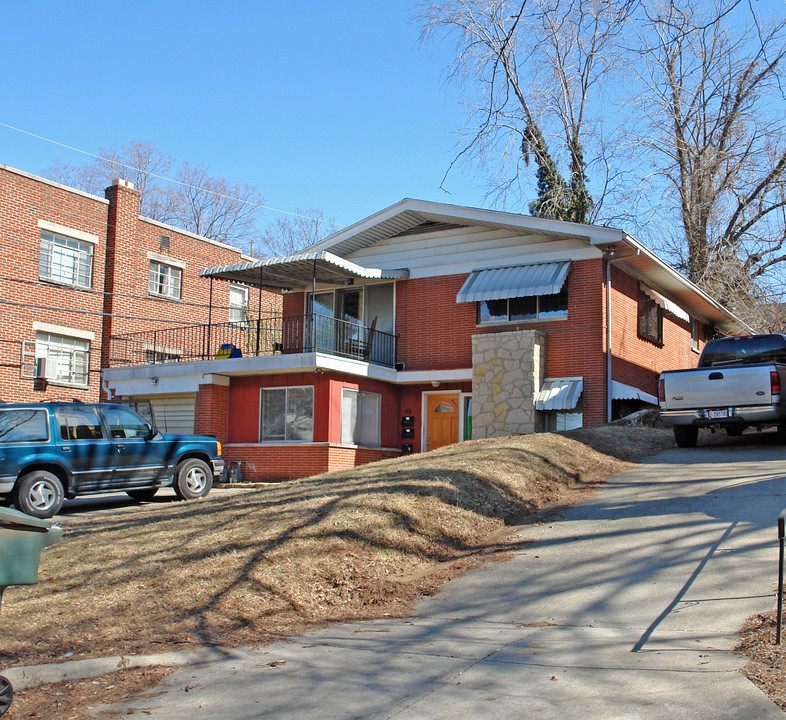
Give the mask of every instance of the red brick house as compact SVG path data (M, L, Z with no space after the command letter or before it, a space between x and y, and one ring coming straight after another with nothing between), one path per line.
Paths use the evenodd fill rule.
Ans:
M198 274L205 266L249 261L240 250L139 216L139 195L130 183L118 179L101 198L0 164L0 247L2 251L0 282L0 401L11 402L70 397L96 402L101 394L101 369L109 364L109 336L159 328L197 327L212 320L224 323L280 309L280 296L267 293L250 295L246 286L223 283L219 289ZM193 394L173 391L154 395L162 419L176 428L193 424ZM139 361L160 360L171 356L163 333L159 342L140 348Z
M656 378L663 369L693 366L707 334L728 332L741 325L730 313L623 231L406 199L292 257L208 267L201 273L216 287L239 282L252 292L282 292L283 308L280 318L237 326L232 337L214 338L199 361L113 367L105 371L105 382L115 394L128 398L149 396L152 387L165 387L195 394L195 430L216 434L223 441L226 460L241 463L244 478L288 479L468 439L597 424L643 406L656 405ZM154 343L149 332L112 340L132 348ZM176 349L194 341L174 335L167 343Z

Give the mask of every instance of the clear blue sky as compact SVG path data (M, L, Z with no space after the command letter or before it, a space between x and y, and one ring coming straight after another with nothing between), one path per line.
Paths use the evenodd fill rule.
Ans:
M419 29L407 0L357 0L284 2L268 0L209 2L171 0L126 2L44 1L33 3L6 1L0 6L2 77L0 122L87 151L135 139L152 141L177 159L206 164L213 175L258 187L269 206L286 210L315 205L343 226L357 221L407 196L486 207L480 182L455 170L447 180L448 195L438 187L454 154L455 130L463 124L463 110L444 89L442 77L443 60L432 47L418 47ZM79 165L90 158L0 125L0 162L39 175L57 159ZM267 211L263 225L278 216Z

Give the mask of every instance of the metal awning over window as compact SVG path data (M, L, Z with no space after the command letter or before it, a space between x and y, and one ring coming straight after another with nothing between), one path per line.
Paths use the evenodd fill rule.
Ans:
M470 275L458 293L456 302L470 302L556 294L561 291L570 267L570 261L563 261L487 269L474 271Z
M641 390L635 387L624 384L616 381L612 381L612 399L618 400L621 399L636 399L654 405L658 405L658 401L656 397Z
M669 300L655 291L641 283L641 288L642 292L653 300L665 311L686 322L690 321L690 317L689 314L673 301Z
M545 379L537 396L535 406L536 410L570 410L576 407L583 390L583 378L579 377L571 378L549 378Z

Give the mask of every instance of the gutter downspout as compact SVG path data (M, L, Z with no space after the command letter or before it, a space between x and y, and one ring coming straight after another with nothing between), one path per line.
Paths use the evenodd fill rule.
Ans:
M641 253L639 247L633 252L616 258L613 246L608 250L604 250L604 257L606 261L606 370L607 392L607 422L611 422L612 410L612 328L611 293L611 265L617 262L635 257Z

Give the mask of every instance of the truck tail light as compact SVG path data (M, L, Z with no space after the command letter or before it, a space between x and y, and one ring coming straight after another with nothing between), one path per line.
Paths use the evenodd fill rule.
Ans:
M770 372L771 386L771 395L781 395L781 383L779 373L774 370Z
M665 379L661 376L658 381L658 396L659 402L665 402Z

